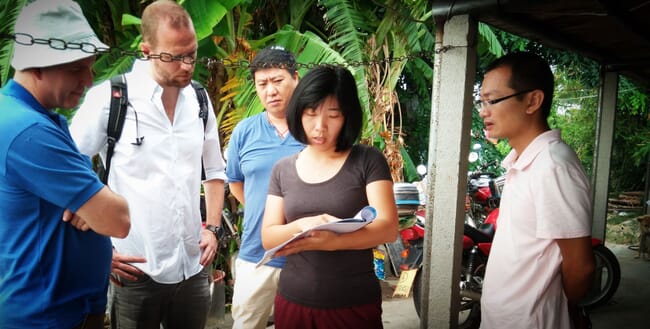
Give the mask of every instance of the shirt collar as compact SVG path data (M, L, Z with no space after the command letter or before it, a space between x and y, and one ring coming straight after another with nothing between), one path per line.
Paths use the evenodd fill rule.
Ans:
M503 161L503 166L507 169L512 168L518 170L522 170L532 163L539 153L550 143L561 138L561 134L559 130L556 129L547 131L539 135L526 147L521 155L518 155L516 151L513 148Z
M141 96L148 95L152 101L155 97L159 97L162 92L162 87L153 79L151 71L152 69L150 61L146 60L136 60L133 66L130 76L129 84L134 84ZM188 85L180 90L180 94L184 95L193 89L189 83Z
M42 114L46 116L59 125L63 125L66 121L62 122L62 116L54 112L43 107L38 101L30 92L17 82L13 79L10 79L5 86L1 89L1 93L6 96L14 97L20 100L28 105L28 109Z

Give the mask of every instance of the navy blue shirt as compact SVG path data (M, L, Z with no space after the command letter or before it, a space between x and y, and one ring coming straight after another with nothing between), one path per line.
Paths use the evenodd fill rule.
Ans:
M42 107L28 91L11 79L0 91L0 328L71 328L81 323L86 314L100 314L105 311L108 282L112 252L110 239L91 231L83 232L62 221L63 210L68 209L74 212L104 186L92 171L89 158L79 153L68 131L66 119Z

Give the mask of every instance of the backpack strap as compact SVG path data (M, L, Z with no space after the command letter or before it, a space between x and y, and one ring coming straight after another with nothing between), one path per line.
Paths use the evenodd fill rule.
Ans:
M116 142L118 141L121 135L125 119L128 103L127 83L124 74L114 76L110 78L111 87L111 96L109 118L107 129L107 149L105 170L101 178L102 182L106 185L109 173L111 160L113 155Z
M199 117L203 120L204 134L204 140L205 138L205 131L207 126L208 114L208 97L207 92L201 83L200 83L192 79L191 84L194 89L196 93L198 102L200 107L199 112ZM202 168L201 179L204 180L206 179L205 170L203 162L203 156L201 160Z

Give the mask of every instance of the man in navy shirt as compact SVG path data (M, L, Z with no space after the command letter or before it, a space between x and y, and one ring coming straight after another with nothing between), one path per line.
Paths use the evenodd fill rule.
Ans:
M17 41L11 64L17 73L0 91L0 328L103 328L103 323L112 252L109 236L125 237L131 228L127 202L102 184L92 170L89 158L80 154L68 131L66 119L53 112L53 108L74 108L93 81L91 68L95 60L95 52L87 52L89 46L106 47L98 39L84 17L79 5L69 0L36 0L22 9L14 29L21 42L23 36L51 40L51 44L26 45ZM84 51L73 47L84 44Z

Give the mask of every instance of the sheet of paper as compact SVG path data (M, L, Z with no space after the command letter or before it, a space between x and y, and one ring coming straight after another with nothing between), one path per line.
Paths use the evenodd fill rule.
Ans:
M401 272L400 277L392 297L402 297L406 298L409 297L415 278L417 274L418 268L414 268L416 269L405 270Z
M294 240L302 238L308 235L311 231L318 230L327 230L339 233L346 233L355 231L363 227L373 221L376 217L376 209L370 206L366 206L359 211L353 218L342 219L338 221L321 224L295 235L291 238L283 243L273 248L266 251L262 259L255 265L258 267L270 261L274 256L277 251Z

